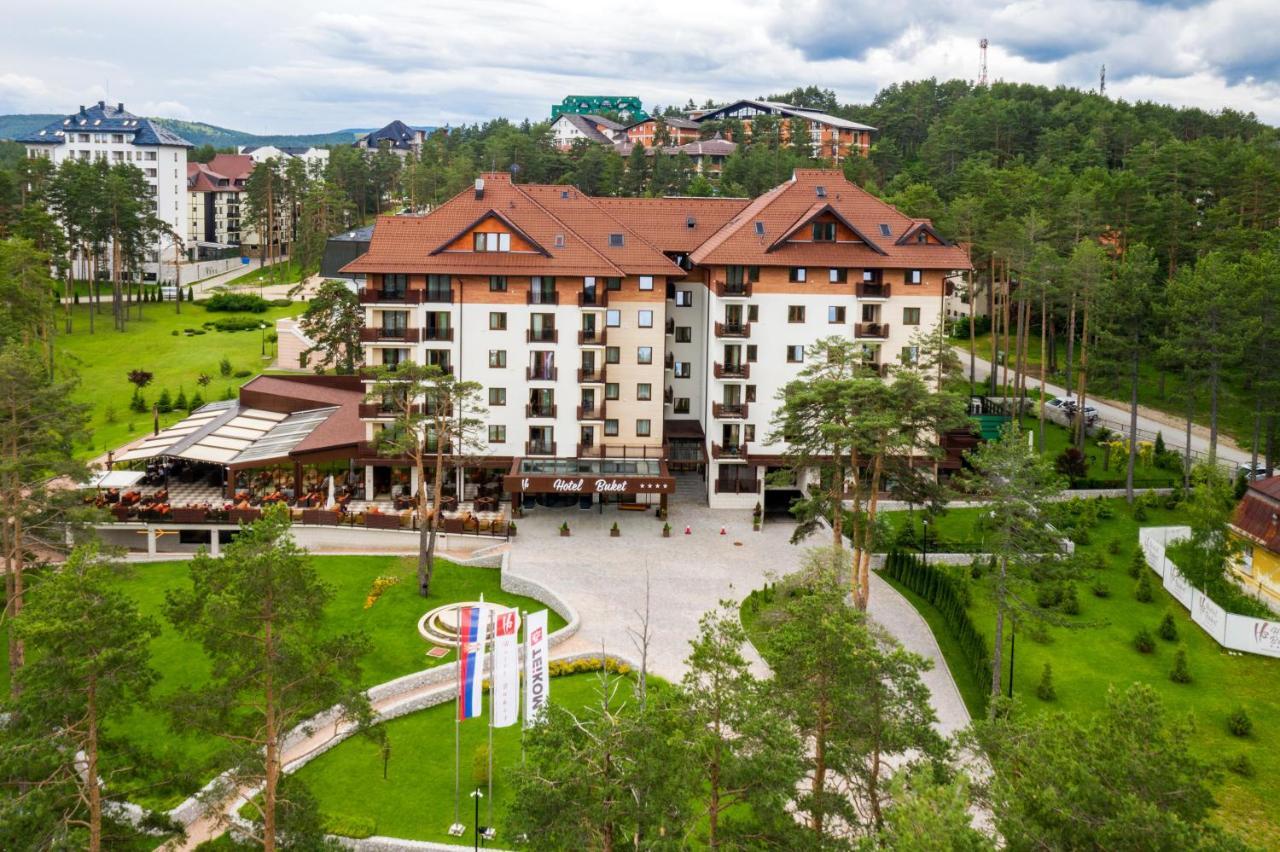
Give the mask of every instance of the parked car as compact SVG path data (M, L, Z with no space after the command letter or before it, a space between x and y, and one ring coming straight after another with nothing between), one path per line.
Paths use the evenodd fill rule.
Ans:
M1272 476L1280 475L1280 472L1267 468L1265 464L1260 463L1255 467L1251 468L1250 464L1242 464L1237 468L1236 477L1244 476L1247 480L1259 480L1268 478Z
M1069 426L1073 423L1077 415L1078 405L1075 397L1058 398L1056 397L1044 402L1046 417L1050 420L1060 425ZM1086 404L1084 408L1085 426L1090 427L1096 424L1100 416L1098 410L1093 406Z

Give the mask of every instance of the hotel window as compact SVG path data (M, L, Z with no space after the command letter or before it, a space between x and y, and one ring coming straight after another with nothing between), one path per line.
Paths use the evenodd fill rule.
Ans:
M651 421L648 419L636 419L636 429L635 433L637 437L648 437L651 433Z
M407 276L403 274L388 274L383 276L382 289L383 294L389 298L403 298L407 287Z
M805 267L791 267L789 270L789 281L793 283L802 283L806 281L807 271Z
M801 363L804 359L804 347L801 345L788 345L786 348L786 359L788 363Z
M836 222L814 222L812 230L814 242L834 242L836 239Z
M605 364L620 364L620 348L616 346L607 346L605 350Z
M788 306L788 323L801 323L805 322L805 306L796 306Z
M692 339L691 331L691 327L683 326L677 326L675 329L675 342L680 343L690 343Z
M653 348L649 346L639 346L637 349L637 363L642 365L651 364L653 359Z
M643 328L653 328L653 310L640 310L638 313L638 327Z
M654 288L654 281L653 276L639 276L639 291L652 291Z
M502 406L506 405L506 388L495 387L489 389L489 406Z
M828 322L834 324L843 324L846 320L846 308L843 306L829 306L828 311Z
M685 307L692 306L692 290L677 290L676 292L675 301L677 307Z
M474 251L481 252L510 252L510 233L474 233Z
M605 400L618 400L620 397L620 383L605 383Z
M618 436L619 432L619 422L615 419L606 419L604 422L604 436Z
M675 378L691 378L691 362L675 361L673 365L673 374Z
M848 276L848 270L844 268L829 268L829 283L846 283Z
M504 312L490 312L489 317L489 330L507 330L507 314Z
M507 365L507 354L506 350L489 350L489 366L492 368L505 368Z
M488 442L492 444L506 443L506 425L488 425Z
M862 279L864 283L872 283L876 281L876 271L867 269L864 269L862 275Z
M743 428L743 443L752 443L756 441L755 424L745 424Z
M755 363L757 360L757 345L753 344L749 344L746 348L746 362L751 363Z
M620 317L621 315L619 310L611 309L606 311L606 327L620 327Z
M489 276L489 292L507 292L507 280L505 276Z
M674 399L673 413L678 414L690 414L690 402L689 398L682 398L678 397Z
M917 307L903 307L903 325L919 325L921 317L921 309Z
M755 304L749 304L747 310L747 322L759 322L759 306Z
M905 284L918 285L922 283L922 271L918 269L912 269L905 272Z
M636 387L636 399L639 401L648 401L652 399L652 385L649 383L638 383Z
M606 283L606 290L617 291L621 290L622 279L619 277L608 277L605 279Z

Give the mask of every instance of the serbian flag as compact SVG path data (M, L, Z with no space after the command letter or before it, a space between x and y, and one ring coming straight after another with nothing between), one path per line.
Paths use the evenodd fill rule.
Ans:
M476 606L461 608L459 614L459 637L458 720L464 720L480 716L482 712L483 674L486 640L488 629L487 619L488 609Z

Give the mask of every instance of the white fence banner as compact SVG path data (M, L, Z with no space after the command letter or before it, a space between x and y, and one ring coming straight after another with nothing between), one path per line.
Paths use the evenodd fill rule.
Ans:
M1226 616L1226 646L1234 650L1280 658L1280 623L1231 613Z
M524 726L529 727L538 723L549 699L549 672L548 615L546 609L526 614L526 626L525 671L526 677Z
M493 726L501 728L513 725L518 721L520 713L519 669L519 654L517 630L517 613L512 609L495 614L494 642L491 673L492 682L491 709Z
M1166 590L1187 609L1191 610L1192 597L1194 590L1183 574L1170 562L1166 567L1163 583Z
M1206 595L1197 590L1194 594L1191 610L1191 617L1206 633L1221 645L1226 645L1226 632L1227 614L1225 610Z

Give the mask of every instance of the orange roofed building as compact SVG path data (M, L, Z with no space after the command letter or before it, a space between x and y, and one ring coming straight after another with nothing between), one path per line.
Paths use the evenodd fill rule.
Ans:
M665 506L680 474L715 507L785 504L806 482L783 488L765 485L767 471L782 465L786 446L768 440L778 391L803 368L809 345L837 334L863 344L868 362L883 374L915 354L913 336L939 322L947 274L969 267L965 253L926 221L911 219L830 170L798 170L792 179L754 200L717 198L592 198L569 186L514 185L506 173L489 174L425 216L382 216L376 223L369 251L344 269L367 278L360 297L365 311L364 360L369 367L412 362L436 364L484 387L487 451L456 459L454 491L464 497L500 493L523 505L605 502ZM390 411L373 402L362 407L368 443L392 423ZM367 481L388 481L376 471L394 462L365 458Z

